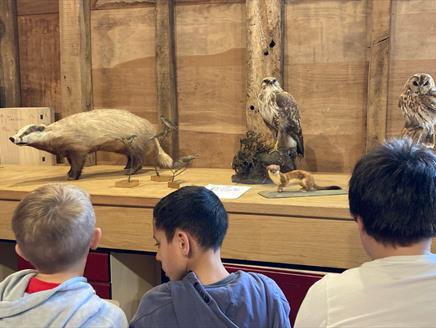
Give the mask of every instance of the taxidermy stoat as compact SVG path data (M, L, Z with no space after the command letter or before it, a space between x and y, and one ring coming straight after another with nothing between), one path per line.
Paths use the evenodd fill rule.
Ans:
M10 137L10 141L18 145L26 145L61 156L66 157L71 167L68 175L68 179L79 179L87 154L100 150L124 154L127 158L126 173L134 174L143 167L145 159L152 155L159 166L167 168L172 167L173 161L169 155L162 149L157 138L152 138L156 133L154 128L149 121L126 110L110 109L99 109L72 115L48 125L28 125L19 130L14 136Z
M318 186L315 182L314 176L309 172L302 170L294 170L284 173L280 172L280 165L269 165L267 168L269 177L278 187L277 192L283 192L283 188L291 184L297 184L301 186L303 190L307 191L322 190L337 190L342 188L334 185L330 186Z

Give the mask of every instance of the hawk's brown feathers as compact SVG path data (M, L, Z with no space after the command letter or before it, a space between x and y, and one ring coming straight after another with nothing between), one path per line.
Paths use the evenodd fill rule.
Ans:
M270 129L277 140L279 149L287 149L296 148L297 154L300 156L304 156L304 147L300 116L299 110L294 98L288 93L282 89L277 79L271 77L267 77L262 80L261 90L258 96L260 104L259 111L262 118L266 125Z

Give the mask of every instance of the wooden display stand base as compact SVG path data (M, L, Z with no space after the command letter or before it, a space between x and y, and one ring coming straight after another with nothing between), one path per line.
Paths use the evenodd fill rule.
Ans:
M181 188L185 186L190 186L193 184L184 180L174 180L176 181L172 181L168 182L168 187L170 188L177 189Z
M162 175L156 176L158 175L154 175L150 177L151 181L160 182L171 182L173 179L173 177L169 175Z
M136 180L129 180L131 181L126 180L122 180L118 181L115 182L115 187L122 188L130 188L135 187L139 185L139 180L135 179Z

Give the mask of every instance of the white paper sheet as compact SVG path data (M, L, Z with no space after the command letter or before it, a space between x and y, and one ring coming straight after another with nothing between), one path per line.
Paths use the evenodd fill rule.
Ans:
M219 185L209 184L204 187L212 191L221 199L236 199L238 198L252 187L246 186L224 185Z

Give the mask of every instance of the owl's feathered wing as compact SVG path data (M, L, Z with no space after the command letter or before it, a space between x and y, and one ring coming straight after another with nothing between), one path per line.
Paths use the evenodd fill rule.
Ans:
M436 89L432 88L434 89L429 90L431 91L425 95L421 95L420 98L424 106L425 110L427 110L430 117L431 115L433 124L436 123Z
M290 94L285 91L277 91L273 93L272 102L276 104L277 114L274 120L274 125L277 130L286 136L290 136L296 143L297 149L297 154L304 157L304 146L300 115L299 110L294 98Z

